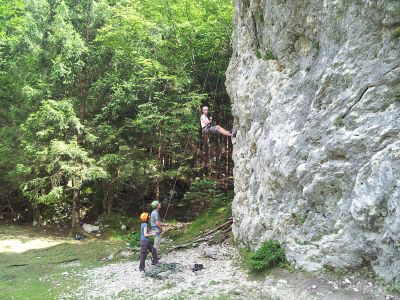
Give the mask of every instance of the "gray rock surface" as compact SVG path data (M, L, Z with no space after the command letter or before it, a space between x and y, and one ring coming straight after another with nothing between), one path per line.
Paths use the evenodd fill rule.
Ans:
M227 75L226 85L232 100L233 112L238 130L237 141L234 147L235 175L235 196L233 208L235 238L244 245L256 248L266 239L278 239L285 248L288 259L298 267L308 270L317 270L325 266L342 267L354 267L370 263L376 273L388 280L400 279L400 42L400 1L338 0L283 1L279 0L235 0L235 31L233 37L233 53Z
M99 226L97 226L89 224L84 223L82 226L83 230L88 233L90 233L95 232L99 230Z

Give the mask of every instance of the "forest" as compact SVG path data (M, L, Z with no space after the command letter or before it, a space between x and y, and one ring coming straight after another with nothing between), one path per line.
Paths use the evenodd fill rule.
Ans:
M231 158L232 146L230 139L220 136L202 137L199 119L202 106L208 105L217 124L230 128L233 122L230 110L230 101L225 89L225 73L231 53L231 43L233 6L230 0L173 1L167 0L1 0L0 8L0 218L22 222L37 222L42 225L51 224L77 229L82 220L95 220L98 216L115 212L137 216L154 198L171 205L170 214L179 216L179 210L193 209L197 206L207 207L207 195L195 195L201 192L215 193L223 190L222 197L231 197L233 163Z

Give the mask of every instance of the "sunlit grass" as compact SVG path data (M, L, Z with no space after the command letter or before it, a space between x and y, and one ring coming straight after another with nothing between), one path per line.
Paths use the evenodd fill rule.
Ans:
M44 229L20 226L1 226L0 243L2 251L0 255L0 299L57 299L61 294L70 292L82 284L82 278L73 275L76 271L81 274L82 270L101 266L108 263L112 263L123 258L117 257L109 262L106 258L111 254L115 254L126 247L125 241L107 240L90 240L76 241L58 232L57 239L51 239L50 235L55 235L55 232L43 232Z
M0 241L0 253L20 253L35 249L41 249L46 248L60 244L63 241L58 241L43 239L36 239L28 241L26 241L19 239L6 239L8 240L4 240Z
M186 242L191 240L205 231L211 229L220 224L226 219L230 217L231 215L230 207L221 207L219 208L214 208L206 212L201 215L188 226L186 231L182 232L183 231L170 232L174 236L174 240L179 243Z

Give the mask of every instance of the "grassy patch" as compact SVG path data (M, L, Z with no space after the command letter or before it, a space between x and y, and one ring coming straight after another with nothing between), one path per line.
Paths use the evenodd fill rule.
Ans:
M388 292L398 295L400 295L400 282L396 283L394 283L387 286L386 289Z
M7 252L0 253L0 289L1 299L54 299L67 292L71 291L82 284L82 278L74 275L83 269L96 267L106 264L100 260L103 260L111 254L115 254L120 250L126 247L125 242L112 240L91 240L75 241L72 239L64 237L60 237L61 243L57 245L40 249L32 249L21 253ZM13 226L13 228L3 226L1 239L28 240L33 237L38 238L47 238L47 234L40 236L37 228L24 227ZM8 235L14 232L12 237Z
M229 205L228 207L214 208L206 212L201 215L187 227L187 231L183 232L171 230L168 234L169 237L174 238L177 243L189 242L189 241L194 239L197 236L208 229L212 229L231 216L231 210Z
M100 226L103 232L103 236L106 238L110 238L118 240L126 240L128 237L130 231L135 231L135 232L140 230L140 222L139 218L131 217L121 214L116 213L107 214L102 216L99 220ZM126 225L126 230L122 230L122 225Z
M302 216L295 213L291 213L291 216L295 224L299 225L303 225L305 222L307 218L307 215Z
M140 238L141 234L140 231L130 233L127 237L127 242L128 242L130 247L134 248L136 247L140 247Z
M311 46L318 51L319 51L320 47L319 41L318 40L314 40L311 42Z
M276 60L277 58L273 53L272 51L268 49L263 53L262 54L261 50L257 49L255 53L257 59L263 59L267 61L270 60Z
M334 123L336 127L343 127L344 125L344 119L341 117L337 117L339 118L336 118Z
M271 50L266 50L263 58L265 59L263 60L276 60L277 58L273 53Z
M213 298L213 299L218 300L228 300L233 298L228 294L220 294L214 297Z
M398 27L396 27L392 32L392 40L395 40L400 38L400 26Z

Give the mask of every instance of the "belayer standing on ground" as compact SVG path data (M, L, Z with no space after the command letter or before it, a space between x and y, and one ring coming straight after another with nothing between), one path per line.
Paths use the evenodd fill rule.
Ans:
M235 137L236 136L236 132L228 131L220 126L219 125L213 126L212 125L212 117L208 117L208 112L209 110L207 106L202 107L202 114L200 118L201 127L203 133L219 133L223 135L231 137Z
M159 254L160 249L161 239L162 226L161 228L161 220L159 212L161 208L161 205L159 201L156 200L151 203L153 210L151 214L150 221L151 228L154 233L155 231L154 246Z
M149 219L149 214L147 213L143 213L140 215L141 225L140 231L141 233L140 242L141 248L140 257L140 261L139 270L144 272L145 268L145 262L147 255L148 249L152 254L152 265L157 265L158 263L158 255L157 251L153 246L149 238L151 236L156 236L156 233L148 230L148 225L147 223Z

